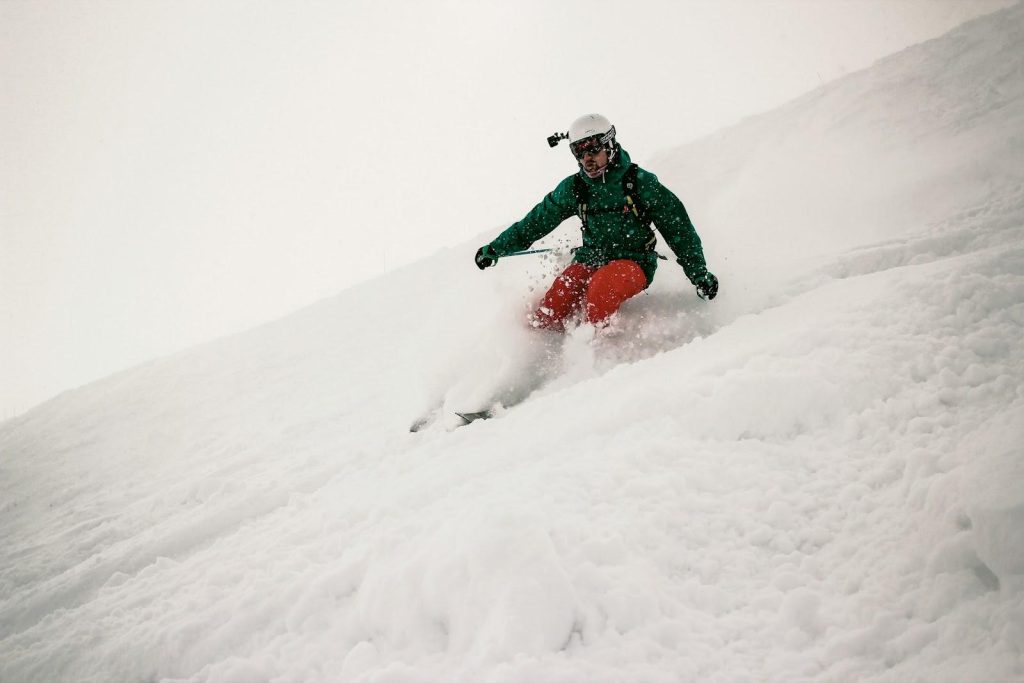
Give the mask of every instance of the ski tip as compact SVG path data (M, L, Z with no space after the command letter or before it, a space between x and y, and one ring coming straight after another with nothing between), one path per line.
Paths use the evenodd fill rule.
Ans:
M465 424L469 424L475 421L490 419L493 415L492 411L488 410L473 412L456 412L455 414L463 420Z

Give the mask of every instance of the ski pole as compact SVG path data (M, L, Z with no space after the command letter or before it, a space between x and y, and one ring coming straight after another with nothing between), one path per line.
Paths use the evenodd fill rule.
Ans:
M503 257L519 256L532 254L547 253L555 251L554 249L548 248L543 249L537 249L521 251L508 254L505 254Z
M521 251L508 254L506 254L501 258L534 254L548 253L556 251L554 248L545 248L543 249L538 249ZM654 252L659 260L668 260L667 257L657 252Z

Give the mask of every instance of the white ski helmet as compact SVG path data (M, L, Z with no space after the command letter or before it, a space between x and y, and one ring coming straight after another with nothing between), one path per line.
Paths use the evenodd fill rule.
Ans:
M577 151L580 144L591 140L595 140L608 151L610 160L614 157L616 149L615 128L607 118L599 114L588 114L577 119L572 123L568 132L568 137L572 153L579 158Z

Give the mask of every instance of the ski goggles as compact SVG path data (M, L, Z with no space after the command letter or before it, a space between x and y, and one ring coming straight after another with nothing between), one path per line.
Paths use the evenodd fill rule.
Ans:
M589 153L593 155L599 154L604 148L599 136L593 136L570 144L570 149L576 159L582 159L585 155Z

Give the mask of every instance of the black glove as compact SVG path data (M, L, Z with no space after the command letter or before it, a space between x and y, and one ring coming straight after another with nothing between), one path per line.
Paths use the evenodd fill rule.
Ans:
M706 273L696 278L694 282L698 295L703 299L707 300L711 300L715 298L717 294L719 286L718 278L710 272L704 272Z
M488 244L477 250L475 257L475 262L478 268L482 270L496 264L498 259L498 255L494 248Z

